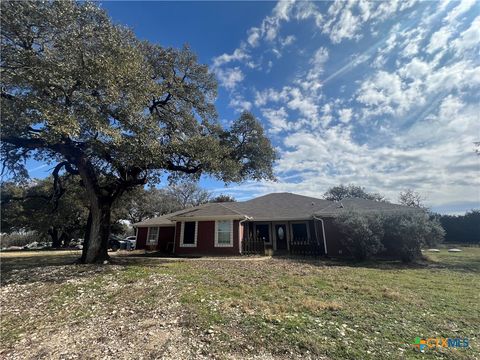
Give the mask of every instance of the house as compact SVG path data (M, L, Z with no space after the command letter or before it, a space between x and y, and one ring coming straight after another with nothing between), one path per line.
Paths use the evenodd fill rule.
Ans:
M351 198L336 202L289 193L271 193L248 201L223 203L210 203L150 219L134 224L137 232L137 248L143 248L181 255L238 255L251 252L252 248L262 251L269 249L275 253L286 253L307 248L314 249L318 255L338 256L346 253L340 242L341 234L334 224L334 217L351 210L367 213L372 212L411 211L408 207L387 203L355 198Z

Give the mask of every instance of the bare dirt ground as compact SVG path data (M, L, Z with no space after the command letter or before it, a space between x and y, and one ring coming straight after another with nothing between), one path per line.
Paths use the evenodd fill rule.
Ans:
M425 262L408 266L385 262L356 263L329 261L320 259L268 258L228 258L166 259L139 257L139 253L116 253L109 265L79 265L74 263L80 252L18 252L1 254L1 301L0 358L5 359L432 359L479 359L478 324L480 320L480 248L471 248L453 255L443 250ZM438 335L468 338L471 346L467 349L445 349L424 353L414 352L411 344L416 336L434 336Z
M156 274L144 277L128 270L129 263L139 263L143 266L154 266L171 261L192 261L196 260L142 258L113 260L115 264L103 266L73 264L81 252L75 251L62 252L50 251L36 252L15 252L2 254L2 264L0 301L2 318L2 343L0 351L1 359L208 359L216 356L209 346L217 335L213 328L204 329L188 325L192 316L179 301L179 283L170 274ZM277 359L286 357L260 353L242 357L252 359ZM240 354L223 354L221 358L239 358ZM246 261L262 260L250 258ZM298 358L293 354L287 358Z

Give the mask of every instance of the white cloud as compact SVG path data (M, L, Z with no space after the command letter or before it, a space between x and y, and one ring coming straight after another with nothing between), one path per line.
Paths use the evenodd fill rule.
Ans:
M337 0L329 7L328 12L330 19L322 24L322 31L330 36L331 41L335 44L341 42L345 39L352 40L359 40L362 36L363 25L371 20L372 25L376 25L389 19L395 14L412 7L416 2L416 0L406 1L401 1L396 0L372 2L366 1L350 1L346 2L341 0Z
M454 8L445 18L446 23L447 22L451 22L457 19L471 9L478 2L475 0L462 0L459 4L459 5Z
M225 53L221 55L214 58L213 61L213 67L219 67L225 64L229 63L233 61L242 61L247 60L251 57L245 52L245 50L241 48L236 48L232 54L227 54Z
M262 91L256 91L255 94L255 105L259 107L259 106L263 106L270 102L286 101L288 97L288 92L290 88L289 87L285 87L280 91L276 91L275 89L269 88Z
M397 116L403 116L414 107L418 108L425 105L427 100L445 92L462 91L480 87L480 66L476 66L471 60L462 60L437 68L435 62L427 63L418 59L414 59L396 72L379 71L362 83L356 94L356 100L365 106L363 110L364 118L386 114Z
M466 50L477 48L480 46L480 15L474 19L474 20L469 28L460 34L460 35L457 39L453 41L453 47L458 55L462 55Z
M339 118L341 122L346 123L350 122L350 121L352 118L353 113L352 109L348 108L344 108L344 109L339 110Z
M327 61L329 57L329 53L327 48L324 47L320 47L315 53L311 62L316 68L322 68L323 66Z
M221 85L230 90L232 90L236 87L239 82L243 81L244 77L243 73L238 66L234 68L218 68L214 69L217 77Z
M252 106L252 102L245 100L242 96L236 95L238 96L233 97L230 102L229 105L233 108L238 112L247 111L251 110Z
M330 37L333 43L340 43L344 39L357 39L361 36L357 33L361 25L360 18L353 16L351 11L347 9L343 11L338 22L329 30Z
M221 68L238 60L243 65L261 63L262 76L268 76L272 61L280 65L273 70L281 69L284 61L291 62L275 87L267 83L267 87L253 92L255 99L249 99L245 92L264 84L263 80L238 86L241 77L233 76L231 107L239 110L256 106L281 156L275 167L279 182L248 183L236 188L234 192L248 191L252 195L273 191L290 191L318 197L330 186L340 183L354 183L385 194L394 201L399 191L409 187L426 195L432 205L471 200L472 190L479 186L478 174L480 159L473 151L473 142L479 140L480 108L471 98L480 90L480 66L478 59L480 17L465 25L466 10L471 2L455 3L424 3L407 13L414 1L373 2L360 0L327 4L328 10L321 15L315 3L308 2L277 4L274 11L257 27L250 29L244 50L251 58L246 58L239 52L220 57ZM280 32L282 24L293 20L300 20L321 31L312 31L312 42L326 35L335 44L348 40L359 40L352 48L343 45L339 54L339 46L320 46L310 52L311 44L302 50L302 44L311 41L288 28L290 35L286 37ZM300 55L289 59L281 50L294 41ZM274 51L283 56L281 61L274 58Z
M403 77L411 79L417 79L422 78L431 71L430 66L425 62L417 58L413 58L410 62L399 69L399 74Z
M258 46L261 35L261 30L258 28L254 27L248 30L248 36L247 40L251 47L255 47Z
M421 88L412 84L412 86L408 88L405 87L400 77L395 73L389 73L385 71L379 71L371 78L363 83L357 92L357 101L366 105L366 114L371 115L375 115L388 114L397 116L402 115L409 109L414 101L418 104L423 104L424 100L421 92Z
M295 1L279 1L276 5L272 11L272 14L264 19L259 27L252 27L247 31L248 37L247 41L251 47L255 47L259 46L261 40L264 39L271 42L277 38L282 22L289 21L291 12Z
M293 110L297 110L304 116L308 119L313 120L318 117L318 107L313 99L305 96L298 88L292 88L289 94L290 99L287 104L288 107Z
M444 26L433 34L431 37L430 42L427 47L427 51L428 53L432 53L438 50L446 48L448 41L452 35L453 33L452 28L449 26Z
M293 35L289 35L280 41L282 46L283 47L288 46L294 43L296 39L297 38Z
M278 133L289 128L287 119L288 115L284 107L282 107L276 110L269 108L262 109L262 115L269 121L270 127L270 133Z
M480 182L476 173L480 165L480 158L471 151L471 142L478 127L478 106L467 105L458 98L449 96L443 101L438 112L431 119L419 123L401 136L392 138L388 146L361 145L353 140L353 131L351 127L337 127L326 129L320 135L301 129L292 132L283 139L283 145L279 150L281 155L276 168L280 181L276 183L268 182L236 188L237 192L245 190L258 194L274 191L288 191L318 197L331 186L341 183L354 183L382 193L392 200L396 200L399 192L408 187L413 188L426 196L429 205L437 205L455 201L480 201L480 193L471 191L479 186ZM465 131L469 131L471 135L464 137ZM295 176L295 183L289 180ZM294 169L297 175L291 174Z

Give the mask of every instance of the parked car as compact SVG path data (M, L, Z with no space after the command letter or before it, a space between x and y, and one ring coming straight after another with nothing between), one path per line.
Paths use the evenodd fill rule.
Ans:
M126 241L127 245L127 250L134 250L136 247L136 236L129 236L125 238L124 237L124 241Z
M121 238L115 235L110 235L109 242L109 249L113 250L111 251L116 251L120 249L126 249L126 241L125 241Z

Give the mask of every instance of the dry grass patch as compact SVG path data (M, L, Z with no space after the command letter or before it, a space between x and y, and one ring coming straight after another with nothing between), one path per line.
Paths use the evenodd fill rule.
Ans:
M335 301L321 301L314 298L306 298L301 301L302 306L305 310L316 313L317 312L321 312L326 310L331 311L337 311L342 310L342 306L339 302Z

